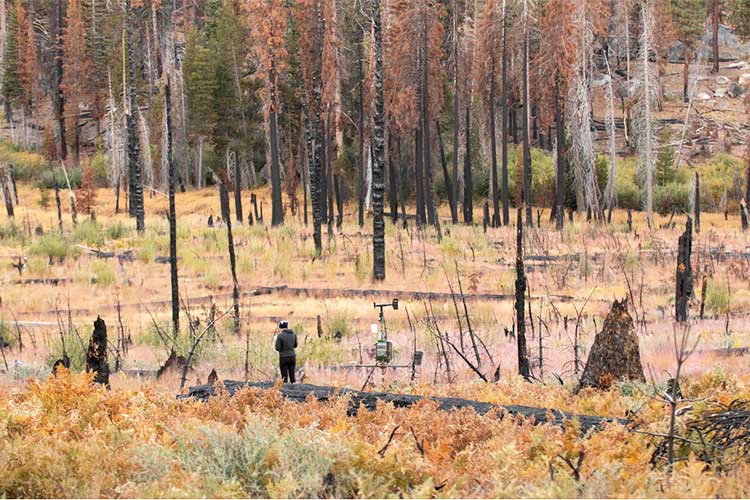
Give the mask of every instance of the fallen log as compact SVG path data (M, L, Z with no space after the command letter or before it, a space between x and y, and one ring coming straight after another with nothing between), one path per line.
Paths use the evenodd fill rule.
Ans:
M53 278L34 278L18 279L10 280L5 282L6 284L21 285L34 285L39 284L56 286L62 283L73 282L72 278L55 277Z
M590 415L577 415L553 409L514 405L495 405L490 403L451 397L430 397L429 399L438 403L438 409L442 411L458 410L471 407L478 415L483 415L493 410L499 410L500 416L523 417L531 420L536 424L549 424L561 426L568 420L578 420L583 434L591 430L599 429L610 423L628 424L627 420ZM283 384L280 389L282 396L294 402L303 402L312 397L320 401L327 401L338 395L347 395L351 397L348 415L356 415L361 406L371 411L375 409L378 402L391 403L398 408L409 407L424 399L424 396L379 392L364 392L346 388L338 388L308 384ZM246 382L225 380L223 385L231 396L244 387L273 390L274 382ZM206 384L198 386L190 387L187 394L177 396L178 400L195 399L204 401L215 394L214 385Z

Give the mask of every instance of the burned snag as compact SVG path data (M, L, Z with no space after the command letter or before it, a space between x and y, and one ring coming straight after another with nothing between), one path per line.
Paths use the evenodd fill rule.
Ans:
M678 257L676 271L675 310L675 316L676 320L682 322L687 321L688 300L693 294L693 281L691 264L692 242L692 219L688 216L685 231L679 238L678 243Z
M91 336L86 356L86 372L94 372L94 383L102 384L109 388L109 367L107 359L107 332L104 320L98 316L94 323L94 329Z

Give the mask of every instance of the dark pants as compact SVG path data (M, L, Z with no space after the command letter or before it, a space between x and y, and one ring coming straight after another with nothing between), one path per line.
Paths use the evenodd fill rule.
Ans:
M283 382L287 384L289 382L294 383L296 382L295 377L296 357L285 357L283 358L279 358L280 369Z

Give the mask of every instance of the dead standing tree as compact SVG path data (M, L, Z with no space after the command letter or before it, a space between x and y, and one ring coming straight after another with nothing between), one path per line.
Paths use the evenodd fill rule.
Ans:
M232 231L228 191L224 183L220 181L219 185L220 193L220 200L222 216L226 225L227 229L228 248L230 261L230 265L233 282L233 314L234 320L233 333L238 336L240 332L239 290L236 272L236 259Z
M526 346L525 327L525 306L526 288L527 286L523 258L523 212L521 206L517 210L517 218L516 261L515 302L517 333L518 373L526 379L530 380L530 365Z
M675 317L678 322L687 322L688 300L693 294L693 281L691 264L692 242L692 220L688 215L685 232L679 237L678 244L678 256L676 272L675 311Z
M171 300L172 310L172 325L173 335L175 340L179 334L179 293L177 259L176 211L175 204L175 191L176 175L174 161L172 135L171 102L171 87L169 77L167 77L165 88L165 104L166 150L168 169L169 222L170 248L169 262L170 266Z

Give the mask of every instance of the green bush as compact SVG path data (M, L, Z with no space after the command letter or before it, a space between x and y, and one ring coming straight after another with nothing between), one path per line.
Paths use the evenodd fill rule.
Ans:
M23 235L20 228L19 228L14 221L10 221L6 224L0 225L0 240L12 240L23 239Z
M65 350L70 359L70 370L73 372L79 372L83 371L85 367L86 349L81 338L73 332L63 333ZM56 360L62 358L63 348L63 342L61 338L61 334L52 337L52 342L49 350L49 354L46 360L46 364L51 368Z
M617 206L624 209L640 210L643 206L641 195L641 191L637 185L633 182L627 181L617 182L616 186Z
M728 200L728 211L738 211L739 201L744 195L744 176L742 170L742 160L727 154L720 154L709 163L696 167L701 176L701 199L703 209L709 209L715 204L717 209L721 209L720 203L726 189Z
M39 177L38 187L44 189L54 189L56 184L61 189L67 189L67 184L63 170L60 166L56 168L49 168L43 171ZM77 189L81 187L82 174L81 170L77 167L67 169L68 176L72 189Z
M50 259L57 259L61 262L67 256L70 250L70 246L63 236L58 233L47 233L39 238L39 239L30 246L30 255L46 256Z
M72 237L73 241L90 246L98 247L104 245L104 235L100 226L95 220L87 219L75 226Z
M106 232L107 238L110 240L118 240L126 236L130 233L130 228L128 227L120 221L118 221L113 224L107 227Z
M8 141L4 140L0 142L0 163L14 166L16 178L21 181L26 181L40 178L45 171L49 169L49 163L43 156L33 152L24 151Z
M676 213L689 212L690 208L690 190L689 185L675 182L671 182L663 186L657 186L654 188L653 201L655 211L662 215L668 215L674 210Z
M706 305L708 309L716 314L724 314L729 310L730 302L730 294L728 285L725 280L724 282L713 278L708 281L706 293Z
M343 337L347 337L351 333L352 325L352 319L349 313L345 311L340 311L332 313L327 322L327 335L332 336L338 332L342 334Z
M109 184L109 173L111 160L103 151L99 150L91 157L90 163L94 179L94 183L99 187L107 187Z
M92 263L92 270L94 274L94 281L98 287L99 286L107 287L115 283L116 277L113 270L106 262L97 260Z

